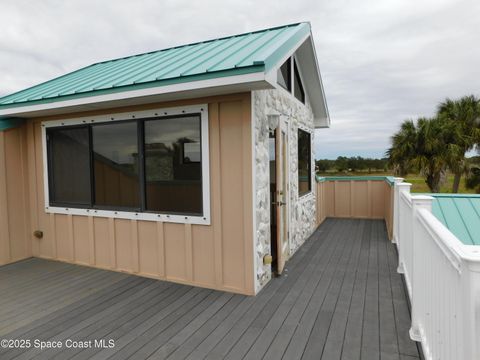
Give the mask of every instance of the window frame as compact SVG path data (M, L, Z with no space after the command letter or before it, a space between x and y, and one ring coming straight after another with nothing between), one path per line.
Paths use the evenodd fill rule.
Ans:
M195 105L171 108L160 108L148 110L107 114L89 117L72 118L60 120L45 121L41 122L42 138L45 212L50 213L90 216L136 220L154 221L211 225L210 202L210 182L209 149L208 116L208 104ZM89 207L72 204L50 203L49 158L48 154L46 133L48 128L78 127L96 124L102 124L127 121L137 121L138 130L139 148L143 150L143 126L139 126L141 121L150 119L180 117L190 115L200 115L200 121L201 157L202 199L203 215L196 215L146 211L141 211L137 209L114 208L94 205ZM144 172L140 171L139 177L141 194L145 193ZM91 171L91 181L93 181L93 171ZM140 164L144 162L143 155ZM91 159L90 170L93 164ZM92 205L94 195L92 193ZM89 141L92 142L92 136Z
M297 179L298 183L297 185L298 191L298 195L299 199L303 198L313 193L312 168L313 170L312 161L312 132L308 129L299 126L297 130ZM310 150L308 155L309 173L309 190L305 192L301 193L300 191L299 176L300 167L299 166L299 155L300 155L298 150L299 146L299 132L302 131L309 135L310 145Z
M147 204L148 202L146 197L147 193L146 183L146 156L144 146L145 148L145 126L141 126L141 140L140 145L142 150L141 153L142 158L140 162L140 166L143 170L140 175L141 179L141 186L144 186L141 190L144 197L145 201L142 205L144 209L143 212L146 213L151 213L158 214L158 212L153 210L147 210ZM180 115L163 116L152 118L146 118L142 119L144 125L146 121L151 121L167 119L173 119L177 118L186 117L189 115L202 115L199 113L183 113ZM203 136L204 132L203 123L201 117L200 130L200 141L201 145L200 150L200 156L201 160L195 163L203 162L204 149L203 148ZM201 172L202 184L202 205L203 209L205 200L204 195L205 189L203 188L204 174L204 169L202 164ZM186 213L178 213L172 212L168 215L189 216L199 216L194 214L190 215ZM182 153L182 162L184 158ZM209 173L208 176L209 179Z

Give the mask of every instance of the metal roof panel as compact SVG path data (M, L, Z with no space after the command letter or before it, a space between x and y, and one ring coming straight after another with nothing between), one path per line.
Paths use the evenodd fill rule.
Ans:
M467 245L480 245L480 195L466 194L430 194L434 199L432 206L432 212L461 242Z
M85 94L93 96L99 91L105 92L123 87L130 88L139 84L153 83L157 86L161 86L166 79L170 83L200 80L204 76L211 78L216 75L221 76L223 72L243 74L245 68L252 68L247 71L266 71L265 63L270 62L272 54L285 56L298 41L299 34L310 34L310 25L306 23L299 23L269 29L200 42L122 58L97 63L56 78L46 82L4 97L0 99L0 109L18 106L32 102L53 101L61 101L64 97Z

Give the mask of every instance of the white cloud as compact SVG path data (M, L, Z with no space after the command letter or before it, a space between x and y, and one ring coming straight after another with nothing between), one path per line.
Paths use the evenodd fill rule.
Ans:
M479 27L480 2L473 0L348 0L326 1L311 0L281 1L276 0L254 1L212 0L206 1L168 0L164 1L148 0L131 1L57 0L3 0L0 19L0 96L13 92L98 61L154 50L176 45L289 23L311 21L314 37L332 121L332 128L317 131L316 144L317 157L335 157L342 154L382 156L389 144L389 138L404 118L432 115L437 104L446 97L457 97L472 93L480 96L480 36Z

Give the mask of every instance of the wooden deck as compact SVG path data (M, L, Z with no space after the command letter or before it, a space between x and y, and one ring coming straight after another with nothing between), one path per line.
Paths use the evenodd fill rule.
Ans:
M409 339L410 316L401 277L396 273L397 263L395 249L387 240L383 221L327 219L288 263L284 275L271 281L255 298L170 283L107 271L36 259L32 259L0 268L0 339L61 340L64 348L48 350L32 349L0 350L0 359L193 359L367 359L417 359L419 355L416 344ZM65 349L65 340L111 339L115 341L115 348Z

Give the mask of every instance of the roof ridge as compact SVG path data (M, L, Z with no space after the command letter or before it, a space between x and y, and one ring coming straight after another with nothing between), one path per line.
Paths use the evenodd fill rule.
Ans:
M174 49L196 45L206 43L238 37L274 30L275 30L297 26L301 24L305 24L310 22L297 22L299 23L294 23L268 28L231 35L218 38L214 38L207 40L201 41L180 45L170 47L151 51L147 52L130 55L122 57L96 62L90 65L91 66L111 62L128 59L129 58L151 54Z

